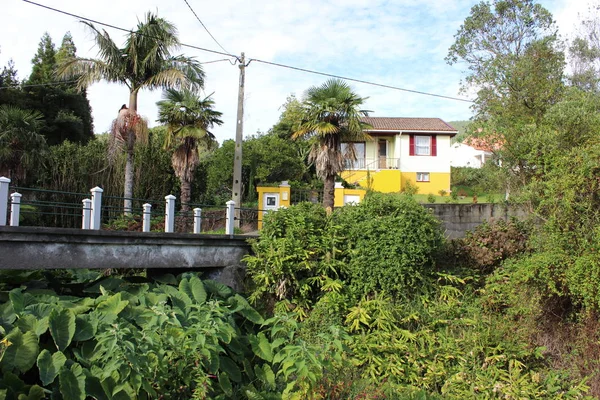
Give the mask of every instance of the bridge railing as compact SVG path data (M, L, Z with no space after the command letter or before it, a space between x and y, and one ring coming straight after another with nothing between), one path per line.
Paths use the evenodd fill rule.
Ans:
M226 207L210 206L192 203L186 204L178 203L176 197L172 195L165 196L164 200L154 200L131 198L132 208L128 213L123 213L123 197L111 196L103 196L103 190L99 187L92 188L89 193L63 192L10 186L10 179L0 176L0 226L6 225L19 226L22 222L26 225L47 226L66 228L98 229L140 231L146 232L159 230L164 232L221 233L233 235L235 225L235 202L229 200ZM242 211L238 222L243 222L247 225L256 224L259 212L255 209L237 209ZM247 227L247 231L255 230ZM174 211L177 209L187 211Z

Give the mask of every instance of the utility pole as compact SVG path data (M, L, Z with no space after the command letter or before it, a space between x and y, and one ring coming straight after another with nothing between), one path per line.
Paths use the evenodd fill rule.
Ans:
M242 51L239 65L240 71L238 101L237 114L236 137L235 145L234 160L232 200L235 202L235 219L234 226L239 228L240 224L240 212L242 193L242 154L243 132L243 121L244 111L243 107L245 80L245 69L247 65L245 63L245 55Z

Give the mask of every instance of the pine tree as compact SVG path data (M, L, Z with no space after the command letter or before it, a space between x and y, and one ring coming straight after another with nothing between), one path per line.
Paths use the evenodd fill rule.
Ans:
M28 84L37 84L53 82L56 80L55 75L57 63L56 62L56 53L55 46L49 34L45 32L39 44L37 52L32 61L33 66L31 74L28 81Z

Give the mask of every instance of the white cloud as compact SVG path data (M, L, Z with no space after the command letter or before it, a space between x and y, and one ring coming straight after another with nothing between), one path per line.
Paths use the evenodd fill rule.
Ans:
M416 90L457 97L462 66L448 66L443 59L456 31L477 0L333 0L326 2L314 0L266 0L258 1L232 0L215 3L188 0L210 31L227 50L236 54L245 51L247 57L270 61ZM30 73L30 63L42 34L47 30L58 45L65 31L71 31L81 56L97 56L89 32L75 19L16 0L6 0L0 20L0 67L13 57L22 79ZM106 0L99 2L64 0L38 0L49 6L126 28L133 28L146 11L153 11L177 25L182 42L221 51L191 13L183 1L136 0L124 1ZM247 135L267 130L278 120L281 105L290 93L300 96L308 86L320 84L328 78L268 65L254 61L247 68L244 127ZM423 116L440 117L446 120L467 119L471 115L468 103L440 99L355 83L351 83L361 96L370 97L366 106L380 116ZM239 68L225 62L204 65L207 76L205 94L212 93L218 110L223 112L225 124L213 130L220 141L235 137ZM92 86L89 91L97 133L107 130L119 107L128 101L127 89L119 85L100 83ZM586 10L585 5L566 0L549 0L540 2L553 12L565 37L577 22L577 13ZM139 109L154 125L156 117L155 102L160 99L161 93L144 91L139 95ZM201 61L217 60L224 56L182 47L182 52ZM125 33L106 28L112 37L122 42Z

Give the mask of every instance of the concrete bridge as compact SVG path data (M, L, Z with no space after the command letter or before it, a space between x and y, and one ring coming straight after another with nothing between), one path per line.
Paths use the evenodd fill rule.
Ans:
M247 240L251 237L243 235L219 235L142 232L129 232L32 227L14 227L0 226L0 269L66 269L85 268L89 269L128 268L172 270L183 269L204 270L208 278L217 280L239 290L245 271L241 258L251 251Z

